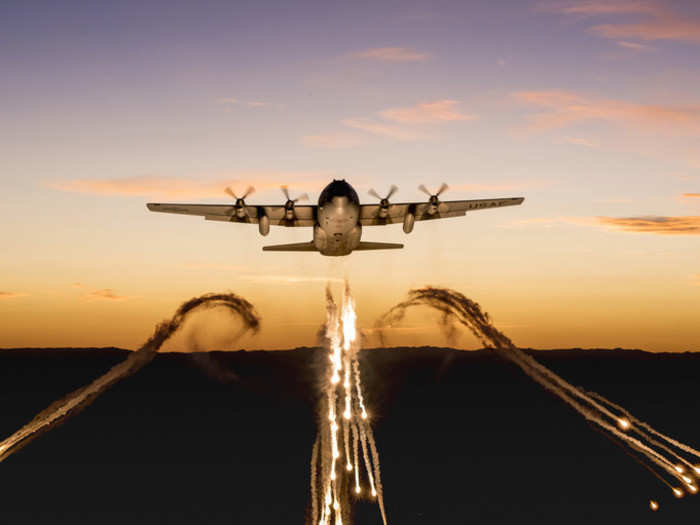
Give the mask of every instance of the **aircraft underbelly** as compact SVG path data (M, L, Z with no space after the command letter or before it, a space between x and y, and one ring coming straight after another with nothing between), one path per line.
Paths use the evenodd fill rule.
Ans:
M359 210L352 206L329 206L319 212L319 223L314 229L314 243L321 254L328 256L341 256L349 254L360 244L362 229L357 219Z

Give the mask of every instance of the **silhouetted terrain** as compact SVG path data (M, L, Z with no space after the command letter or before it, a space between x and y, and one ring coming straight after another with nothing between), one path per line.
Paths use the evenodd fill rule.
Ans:
M327 361L324 350L299 349L291 351L213 353L214 375L186 354L162 354L143 370L115 386L84 411L0 463L0 522L11 524L239 524L303 524L309 500L309 462L316 429L315 409L320 373ZM486 351L468 352L437 348L403 349L362 350L362 372L380 455L388 519L392 524L477 524L686 523L700 518L700 496L676 500L666 486L562 402L529 379L519 369ZM660 430L698 448L700 444L699 394L700 354L658 354L620 350L532 351L538 360L574 384L603 394ZM57 398L97 377L127 354L116 349L48 350L0 350L1 439L12 433ZM355 524L380 523L376 505L357 504ZM239 380L222 384L211 376L233 369ZM658 513L648 511L649 497L662 503Z

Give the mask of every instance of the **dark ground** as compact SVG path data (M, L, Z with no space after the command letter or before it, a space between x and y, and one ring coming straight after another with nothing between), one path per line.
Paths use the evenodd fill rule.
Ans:
M327 362L319 350L303 349L286 352L215 353L214 358L239 374L240 381L224 385L206 376L188 355L163 354L141 372L115 386L82 413L33 442L0 465L0 523L17 524L273 524L303 524L309 501L309 460L315 433L314 403L317 396L317 370ZM519 369L485 351L467 352L431 348L363 351L361 365L380 454L389 522L395 524L468 524L693 523L700 517L700 496L676 500L662 483L564 404L525 376ZM570 350L534 352L539 360L572 383L603 394L662 431L699 448L698 387L700 376L700 354L650 354L638 351ZM57 398L95 378L126 355L121 350L1 350L0 435L9 435ZM355 524L380 524L376 506L360 502L356 507ZM650 496L662 503L656 514L647 508Z

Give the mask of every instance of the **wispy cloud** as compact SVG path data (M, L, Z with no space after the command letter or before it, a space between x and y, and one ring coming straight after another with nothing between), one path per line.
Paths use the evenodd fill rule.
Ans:
M329 174L296 172L280 172L278 173L255 173L213 177L179 177L152 175L98 179L76 179L52 182L46 185L62 191L107 195L195 199L216 198L225 198L224 189L228 186L243 189L250 185L254 186L258 192L278 188L282 184L287 184L296 190L313 191L319 190L328 182Z
M125 301L133 298L133 296L124 296L118 295L113 289L105 288L107 289L96 290L88 293L83 296L84 299L90 301L96 300L119 301Z
M472 120L476 118L476 115L461 113L458 109L459 101L446 99L422 103L409 107L391 108L380 112L379 115L386 120L404 124L425 124L457 121Z
M28 296L29 295L25 293L11 292L6 292L0 291L0 300L17 298L24 297Z
M635 0L574 0L570 1L557 1L539 2L538 7L542 10L558 12L566 14L585 15L624 14L656 14L659 10L658 6L652 2Z
M663 129L696 133L700 133L700 104L682 105L673 106L669 105L640 104L623 101L589 97L573 92L561 90L548 90L544 91L523 91L512 93L517 100L525 104L546 109L546 111L530 116L531 129L540 130L558 128L588 120L601 120L638 127L642 125L655 130Z
M673 11L668 2L652 1L618 0L577 0L579 1L541 3L539 7L544 10L569 15L596 17L606 16L627 17L633 16L635 20L622 20L609 23L593 25L588 29L593 33L605 38L616 39L636 39L644 41L666 40L695 42L700 43L700 18Z
M237 280L242 280L263 283L270 283L291 285L305 283L327 283L331 282L336 283L344 283L344 279L325 277L307 276L285 275L249 274L237 276Z
M647 216L643 217L629 217L625 218L609 217L597 217L598 221L603 225L610 228L627 232L661 234L662 235L700 235L700 216L674 216L670 217L662 216Z
M226 264L208 263L187 263L183 265L185 269L193 271L199 271L201 270L210 271L239 272L247 267L243 265Z
M538 217L513 221L502 227L511 228L537 226L550 228L556 225L567 224L579 226L605 228L623 232L642 233L648 233L662 235L700 235L700 216L651 216L629 217L612 217L600 216L596 217L578 216L557 216L555 217Z
M450 190L454 191L471 192L513 191L517 191L532 188L545 186L550 184L547 180L532 180L503 182L501 183L476 183L454 184L450 184Z
M264 102L260 101L249 100L241 100L234 97L224 97L217 99L217 103L218 102L228 107L239 105L258 108L259 107L267 106L268 104Z
M388 123L376 119L368 118L351 118L345 119L340 122L345 126L363 131L371 134L403 141L413 141L423 139L427 137L424 131L405 126Z
M592 226L596 225L596 221L594 217L576 216L557 216L553 217L535 217L527 219L516 220L502 226L506 228L519 228L531 226L538 226L548 228L563 224L570 224L580 226Z
M374 48L352 53L350 56L354 58L391 62L418 62L427 60L430 56L426 53L417 51L411 48L399 47L382 47L380 48Z
M437 101L422 102L412 106L391 108L377 112L375 116L346 118L340 121L342 126L368 134L400 141L417 141L431 139L435 133L435 126L452 122L466 121L476 119L475 115L464 113L459 110L459 101L448 99L435 100ZM365 143L362 135L351 135L341 132L332 132L324 134L302 136L302 144L310 147L331 149L336 148L349 148Z
M591 148L594 148L598 146L598 144L588 139L580 137L572 137L566 136L561 139L561 142L564 143Z
M341 132L330 132L324 134L306 135L301 138L301 144L309 148L328 149L343 149L352 148L362 144L365 142L364 138L356 134Z
M617 44L620 47L631 50L636 51L649 51L655 49L651 46L634 42L622 41L618 41Z

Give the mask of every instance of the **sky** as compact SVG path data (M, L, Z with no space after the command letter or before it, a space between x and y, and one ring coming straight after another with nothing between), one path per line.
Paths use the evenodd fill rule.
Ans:
M369 347L378 344L373 322L412 288L428 285L452 287L480 303L496 324L522 348L619 347L664 351L700 351L700 25L700 3L693 1L614 0L520 1L368 2L3 2L0 8L0 182L3 196L0 212L0 347L116 346L136 349L182 301L201 293L231 290L254 302L263 319L261 334L230 342L231 320L218 313L199 317L166 348L187 351L192 340L209 348L279 349L313 345L324 316L324 287L348 277ZM146 201L230 203L224 188L256 187L249 204L284 204L280 184L314 199L332 178L345 178L368 204L370 187L383 194L396 183L396 202L424 200L417 186L451 185L444 199L526 197L522 206L473 212L462 218L420 223L406 236L399 225L363 228L363 240L406 243L402 251L359 252L340 259L312 253L262 253L262 245L311 240L311 229L275 228L263 239L255 226L208 222L200 218L147 212ZM446 345L432 312L417 310L386 334L391 345ZM457 346L474 349L480 345L465 333Z

